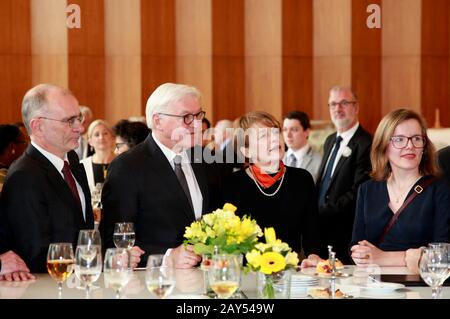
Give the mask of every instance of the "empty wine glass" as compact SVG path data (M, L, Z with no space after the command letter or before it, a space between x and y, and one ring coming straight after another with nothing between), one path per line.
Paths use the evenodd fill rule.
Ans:
M101 249L99 245L78 245L76 249L75 256L75 273L77 277L82 283L85 287L86 291L86 298L88 299L90 296L90 289L93 283L98 280L102 270L102 258Z
M450 277L450 243L440 243L435 242L427 244L429 247L436 248L437 247L442 248L447 250L447 252L448 260L447 258L448 264L448 271L446 279L444 281Z
M94 221L95 229L98 229L99 224L101 220L101 216L102 206L101 199L102 193L103 183L96 183L95 187L91 192L91 202L94 215Z
M240 280L241 264L239 259L237 255L220 254L218 255L213 255L212 263L209 269L208 274L209 283L213 291L217 294L218 298L222 299L226 299L231 297L239 287Z
M149 290L149 292L158 298L161 299L165 298L171 294L174 288L176 283L175 276L175 270L171 267L167 266L164 262L164 255L149 255L147 262L146 277L145 277L147 289Z
M440 288L443 283L447 277L448 271L448 260L447 249L442 247L427 247L422 250L421 256L419 262L419 270L421 278L432 288L432 298L435 299L439 298Z
M130 279L132 274L129 251L123 248L108 248L105 255L104 268L104 276L105 286L115 289L117 299L120 299L120 295L121 291L126 285Z
M74 255L72 245L71 243L51 243L48 250L47 257L47 269L52 278L57 282L58 286L58 297L62 299L62 285L64 281L68 278L72 271L72 266L74 262Z
M92 245L101 247L101 238L100 233L98 230L94 229L83 229L85 230L80 230L78 238L77 245L86 245L90 246Z
M114 230L113 239L114 243L117 248L122 248L131 249L134 245L135 241L135 237L134 224L129 222L124 222L120 223L116 223L115 226Z

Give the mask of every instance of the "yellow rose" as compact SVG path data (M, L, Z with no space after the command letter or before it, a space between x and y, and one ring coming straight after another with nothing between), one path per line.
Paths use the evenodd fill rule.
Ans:
M299 260L298 256L296 252L289 252L286 256L286 264L290 265L297 266L299 262Z

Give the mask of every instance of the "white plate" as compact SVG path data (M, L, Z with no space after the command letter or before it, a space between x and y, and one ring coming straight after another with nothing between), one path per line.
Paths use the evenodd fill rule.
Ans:
M373 295L378 294L390 294L394 293L397 289L400 289L405 288L405 285L397 283L385 282L382 282L378 283L372 284L365 286L361 286L361 291L367 294Z
M361 298L378 299L402 299L406 297L406 293L402 292L393 291L385 293L375 294L367 293L369 292L361 290L360 295Z

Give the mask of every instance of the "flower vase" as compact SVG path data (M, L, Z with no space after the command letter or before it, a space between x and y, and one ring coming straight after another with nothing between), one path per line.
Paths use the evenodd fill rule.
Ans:
M288 271L280 271L275 273L270 274L266 274L259 272L257 274L257 297L260 299L290 299L291 273Z

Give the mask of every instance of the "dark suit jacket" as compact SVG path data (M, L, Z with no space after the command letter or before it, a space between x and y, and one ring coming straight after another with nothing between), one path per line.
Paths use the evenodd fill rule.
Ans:
M438 159L439 167L447 181L450 183L450 146L448 146L444 148L438 151Z
M175 248L183 242L185 227L190 225L195 219L194 213L171 165L150 134L146 140L129 151L122 154L110 164L107 179L103 188L102 197L104 216L102 228L104 247L113 247L113 234L115 222L135 222L136 244L144 250L145 254L141 260L141 266L145 266L146 260L149 254L165 253L168 248ZM202 213L208 213L217 208L217 197L216 193L218 178L216 168L203 162L201 156L202 152L200 147L191 165L203 197Z
M82 188L84 193L86 204L86 221L84 220L81 208L77 203L69 187L61 175L50 161L31 144L22 156L10 167L3 189L1 198L2 214L0 227L10 236L8 249L12 249L22 257L32 272L46 272L46 257L49 244L55 242L70 242L76 245L79 229L94 228L93 216L89 189L85 172L83 166L79 162L78 157L74 151L68 152L68 159L73 175Z
M366 131L360 125L347 145L352 151L349 157L341 156L337 164L325 197L325 204L319 208L319 223L323 240L323 247L329 244L333 245L338 257L345 262L349 260L347 248L351 238L355 211L357 191L360 184L369 179L369 173L371 169L370 158L370 151L372 139L371 135ZM326 164L332 150L336 136L336 132L327 137L324 146L324 156L319 171L319 175L317 185L319 190Z

